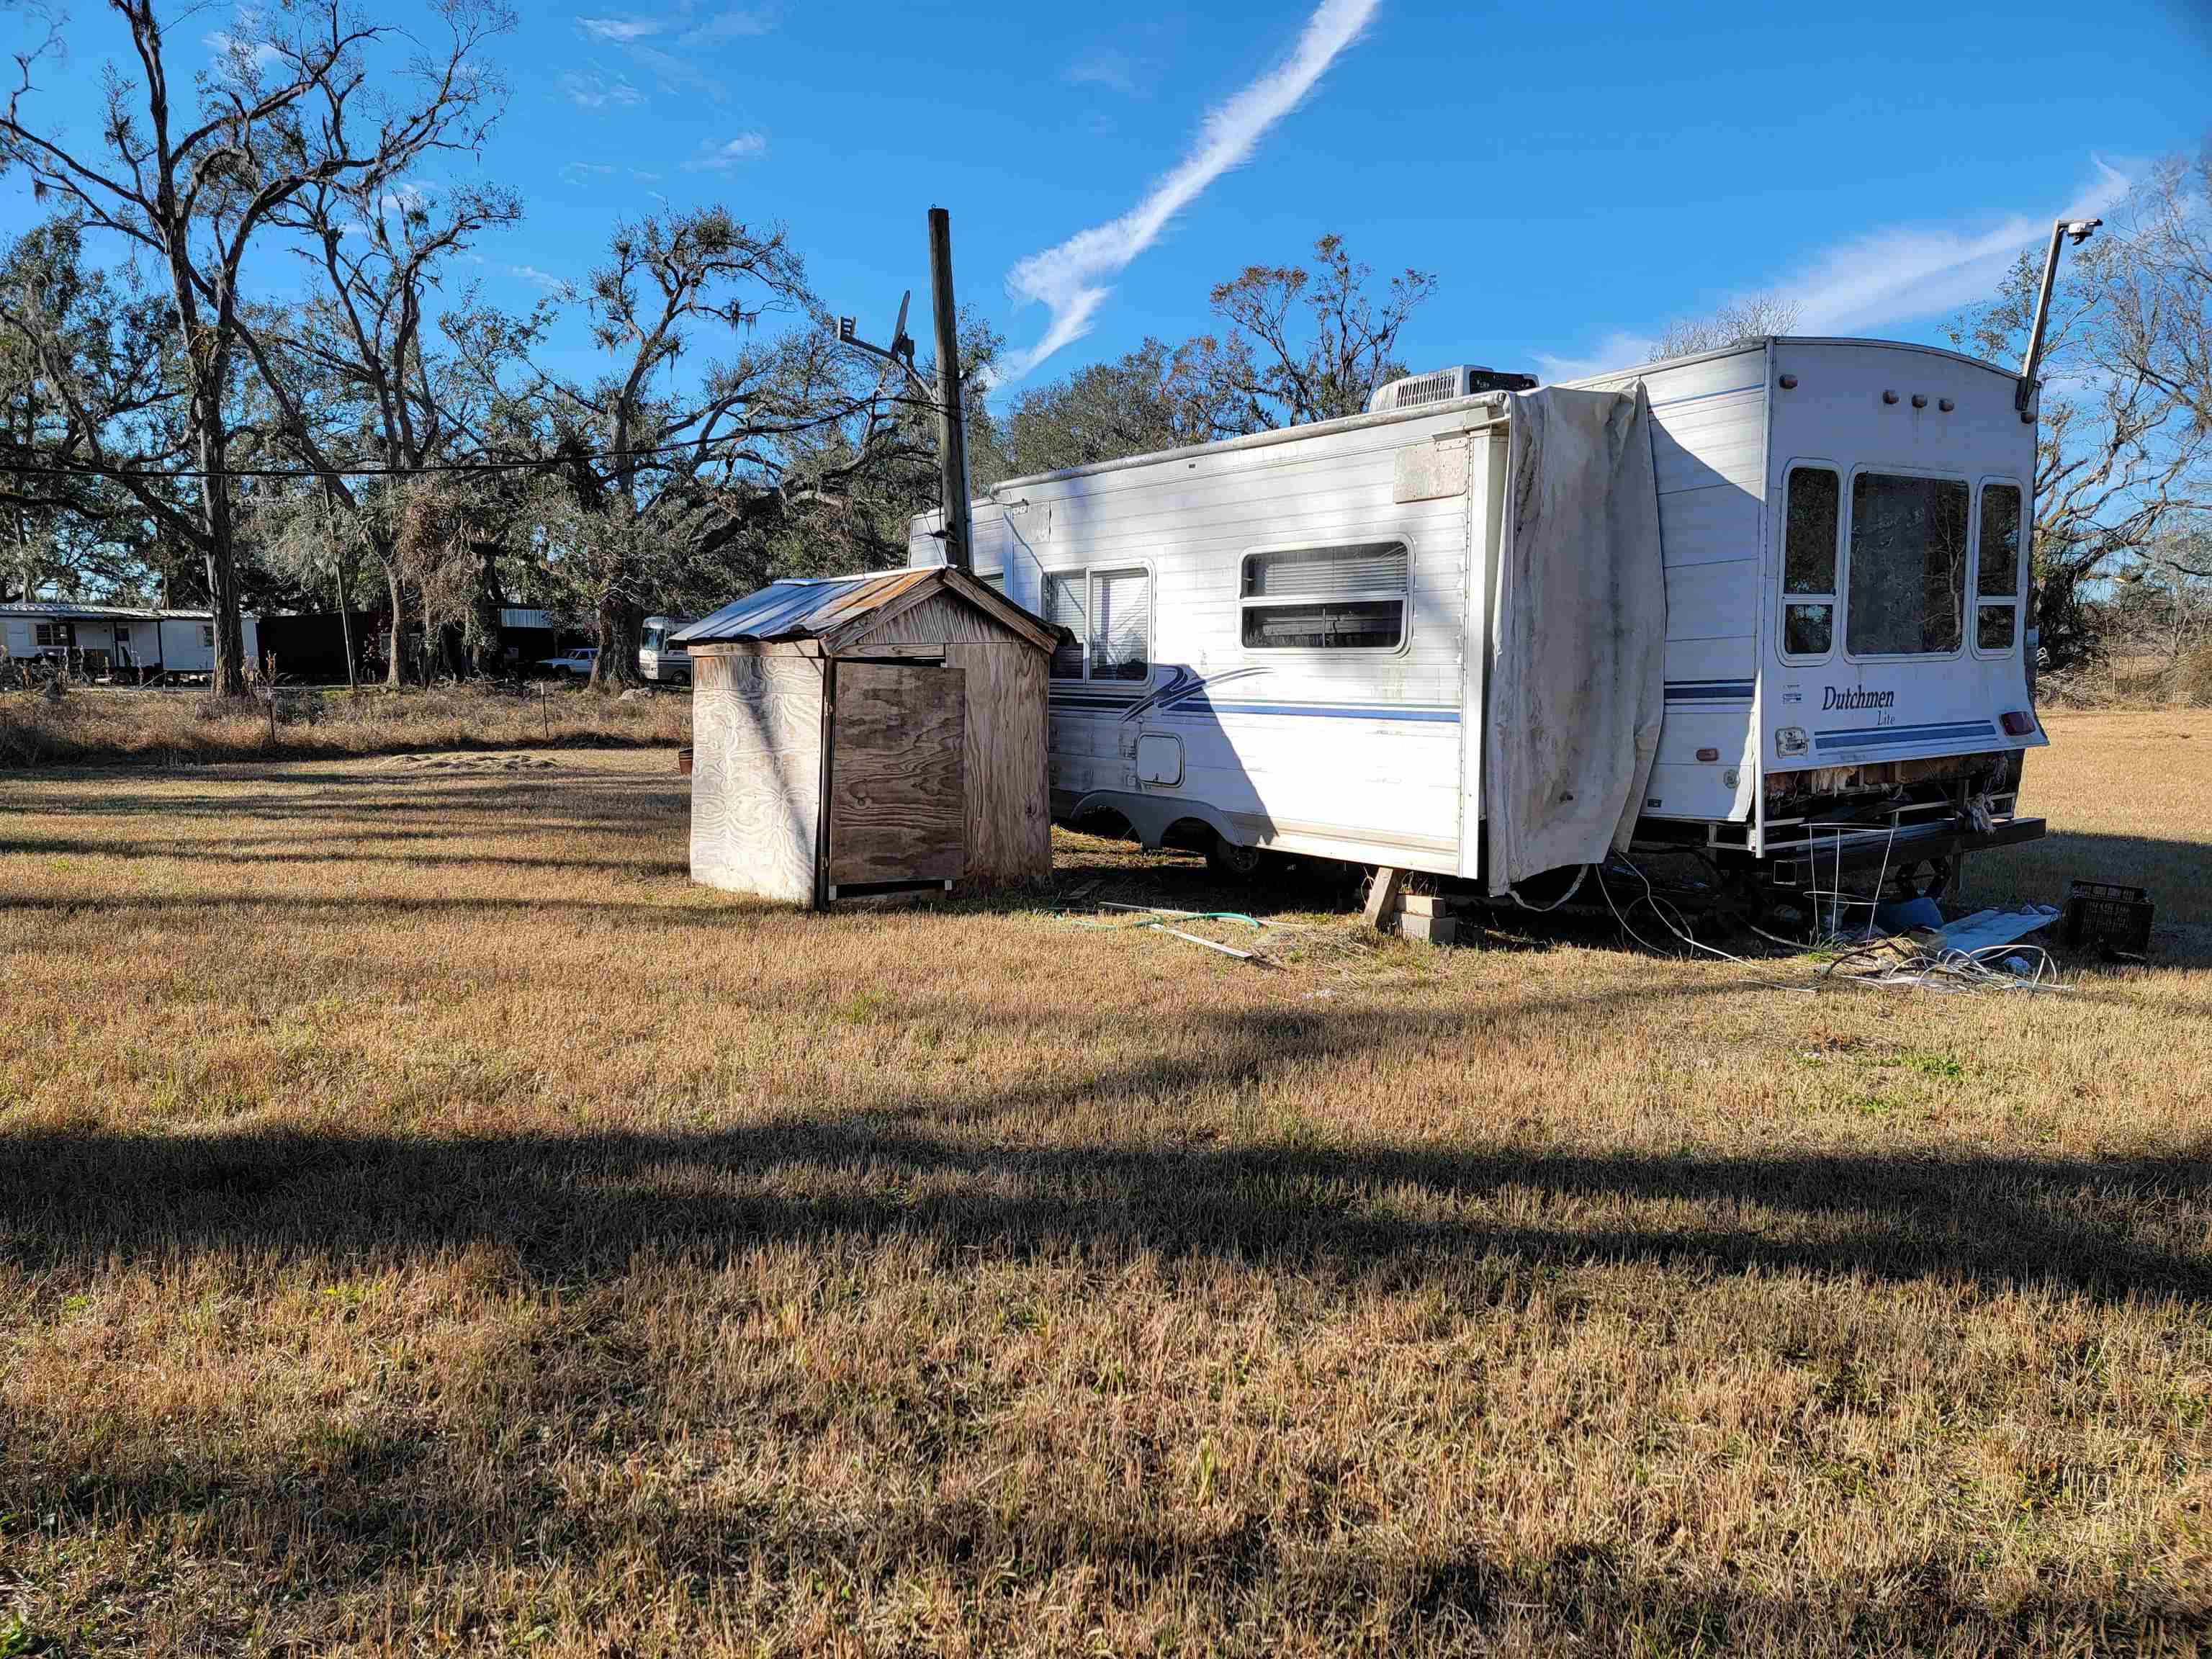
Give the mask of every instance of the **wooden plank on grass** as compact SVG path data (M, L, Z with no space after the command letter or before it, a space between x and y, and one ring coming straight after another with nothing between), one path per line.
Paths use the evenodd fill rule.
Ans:
M1377 868L1370 887L1364 918L1367 927L1380 928L1386 915L1395 908L1406 872L1391 866Z
M840 888L876 883L957 879L964 869L966 823L964 796L965 674L957 668L846 661L836 665L830 793L829 883Z

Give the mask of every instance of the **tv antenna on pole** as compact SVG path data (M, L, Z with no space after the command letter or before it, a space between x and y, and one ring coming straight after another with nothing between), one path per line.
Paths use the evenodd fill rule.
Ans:
M902 295L890 345L884 348L859 338L854 317L838 316L836 325L839 343L899 367L914 389L935 406L939 434L941 507L940 528L935 534L943 540L945 563L972 571L972 547L963 403L961 394L956 304L953 294L949 218L946 210L933 207L928 220L937 374L934 386L914 368L915 343L904 329L912 291Z
M884 348L858 337L855 318L841 314L836 320L836 337L840 343L889 362L902 370L915 388L935 402L934 390L913 366L916 343L906 333L906 321L912 297L910 289L902 295L890 345Z

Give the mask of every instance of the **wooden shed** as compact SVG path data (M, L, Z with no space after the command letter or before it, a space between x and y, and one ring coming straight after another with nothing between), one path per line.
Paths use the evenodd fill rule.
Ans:
M679 631L693 671L694 734L690 863L695 881L817 908L866 897L1042 879L1050 872L1046 686L1055 630L965 571L942 566L853 577L778 581Z

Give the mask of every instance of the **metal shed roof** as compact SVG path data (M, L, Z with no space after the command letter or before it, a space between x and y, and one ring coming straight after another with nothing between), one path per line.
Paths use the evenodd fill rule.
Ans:
M852 627L908 597L919 599L925 589L939 586L1048 648L1054 630L1039 618L968 574L942 565L866 574L779 580L676 632L672 641L681 645L739 641L768 642L822 638L836 633L850 636Z

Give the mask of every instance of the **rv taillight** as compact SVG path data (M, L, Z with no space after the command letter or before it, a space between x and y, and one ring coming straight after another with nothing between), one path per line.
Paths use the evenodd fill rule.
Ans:
M2009 735L2022 737L2033 734L2036 728L2033 714L2027 711L2011 711L2002 715L2002 729Z

